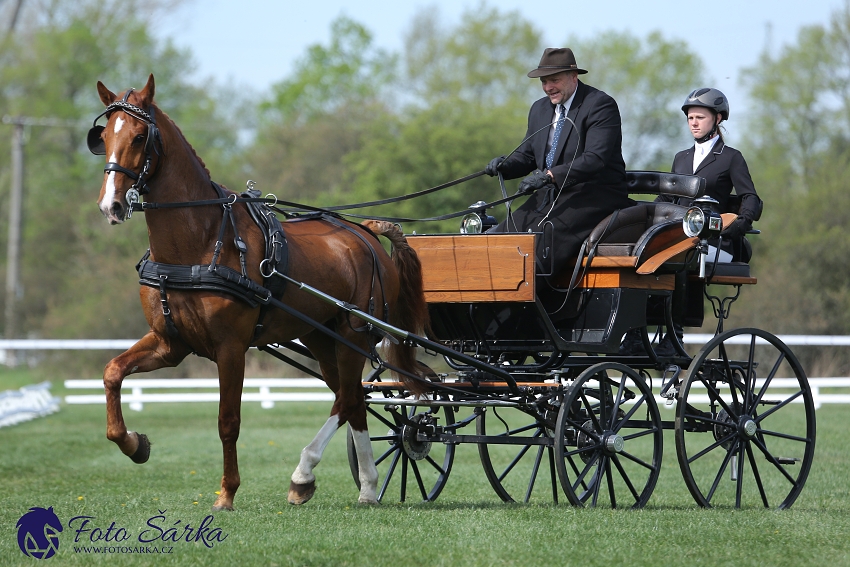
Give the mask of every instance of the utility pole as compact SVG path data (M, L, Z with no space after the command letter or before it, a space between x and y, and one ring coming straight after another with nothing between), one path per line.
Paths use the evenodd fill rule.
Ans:
M25 126L79 127L81 122L61 119L3 116L2 122L13 126L11 155L12 165L11 188L9 202L9 227L7 251L7 264L5 298L5 339L18 338L17 300L19 291L20 271L22 208L24 169L24 158ZM6 365L15 366L17 362L15 350L6 350Z
M10 200L9 225L9 232L7 250L7 262L5 308L5 337L9 339L16 338L17 330L17 318L16 307L19 278L22 195L23 191L23 158L24 124L19 121L14 123L14 131L12 139L12 174ZM11 366L16 366L15 350L8 350L6 354L6 365Z

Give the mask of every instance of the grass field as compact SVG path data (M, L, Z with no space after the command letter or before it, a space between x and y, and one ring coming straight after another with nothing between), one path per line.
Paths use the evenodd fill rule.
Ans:
M564 504L506 505L497 498L484 477L475 447L459 446L446 489L435 503L385 503L375 507L357 506L357 491L349 471L343 431L333 439L316 471L319 488L313 500L300 508L286 504L286 490L301 449L325 421L329 406L323 403L278 404L267 411L256 403L244 405L239 445L242 485L236 498L236 512L216 513L209 528L219 528L224 540L209 548L198 542L155 542L173 548L169 555L75 553L74 546L91 545L85 532L75 545L75 532L65 527L56 556L44 561L48 565L452 565L700 566L850 565L850 456L846 444L850 406L825 406L818 410L818 441L813 469L802 495L790 511L698 509L691 499L678 471L672 434L665 440L662 475L648 506L641 511L576 509ZM142 532L157 535L173 526L183 535L187 523L195 529L210 512L221 474L221 447L216 433L216 404L147 404L143 412L124 411L130 428L148 433L154 445L149 463L136 466L105 438L105 411L103 406L65 406L56 414L0 430L0 476L6 489L0 501L0 565L31 565L36 562L18 550L16 522L30 507L52 507L64 525L74 516L91 516L90 525L105 531L114 521L113 534L121 527L131 537L121 544L98 542L97 546L140 546L135 537ZM29 372L0 372L0 392L34 381ZM65 395L58 383L53 395Z

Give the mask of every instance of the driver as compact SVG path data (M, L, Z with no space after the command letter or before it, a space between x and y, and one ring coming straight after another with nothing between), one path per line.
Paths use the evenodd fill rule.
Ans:
M518 149L509 156L502 156L492 159L484 171L492 177L501 172L507 180L529 175L519 183L519 193L533 193L508 219L493 228L492 232L525 231L542 232L546 221L553 224L553 251L544 250L548 244L538 237L536 255L540 271L547 272L551 264L553 276L565 269L577 256L583 242L598 223L614 211L635 204L628 196L622 148L621 118L616 102L607 94L578 80L578 75L588 72L578 67L572 50L568 48L546 48L537 68L528 73L528 77L540 79L545 96L534 103L529 112L526 138Z

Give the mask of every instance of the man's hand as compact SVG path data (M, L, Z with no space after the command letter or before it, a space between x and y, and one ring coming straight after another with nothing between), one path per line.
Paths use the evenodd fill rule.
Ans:
M540 189L553 182L552 178L545 172L538 170L536 170L521 181L518 187L518 194L524 195L526 194L530 194Z
M507 158L503 155L492 159L484 169L485 173L490 176L493 177L497 175L499 165Z

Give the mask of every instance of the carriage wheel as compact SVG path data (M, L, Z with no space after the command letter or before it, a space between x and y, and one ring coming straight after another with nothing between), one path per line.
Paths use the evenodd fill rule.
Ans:
M556 415L555 409L545 410L538 416L529 415L517 410L506 410L501 413L494 407L481 409L476 422L476 434L504 437L507 443L478 443L479 454L487 479L498 496L505 502L529 502L533 494L547 497L550 493L554 503L558 501L558 490L554 465L554 454L551 442ZM547 482L552 487L547 490Z
M567 392L558 415L555 438L564 441L555 445L555 462L561 484L570 502L577 506L643 507L648 501L659 477L662 455L663 429L657 404L650 388L638 373L626 366L616 363L599 363L585 370L575 381Z
M680 388L675 429L678 460L687 487L700 506L757 506L789 508L799 495L810 471L815 445L815 409L807 378L800 364L790 349L775 336L762 330L746 328L724 332L707 343L694 360Z
M400 400L399 405L367 405L367 426L371 434L372 448L379 474L377 499L381 501L385 496L398 494L398 502L405 502L409 493L420 497L424 501L432 501L436 499L446 484L454 458L455 446L450 444L417 440L417 427L405 423L405 419L410 422L423 424L428 422L444 426L455 422L453 408L446 406L428 406L425 400L416 403ZM359 490L359 466L352 435L349 428L347 438L349 467Z

